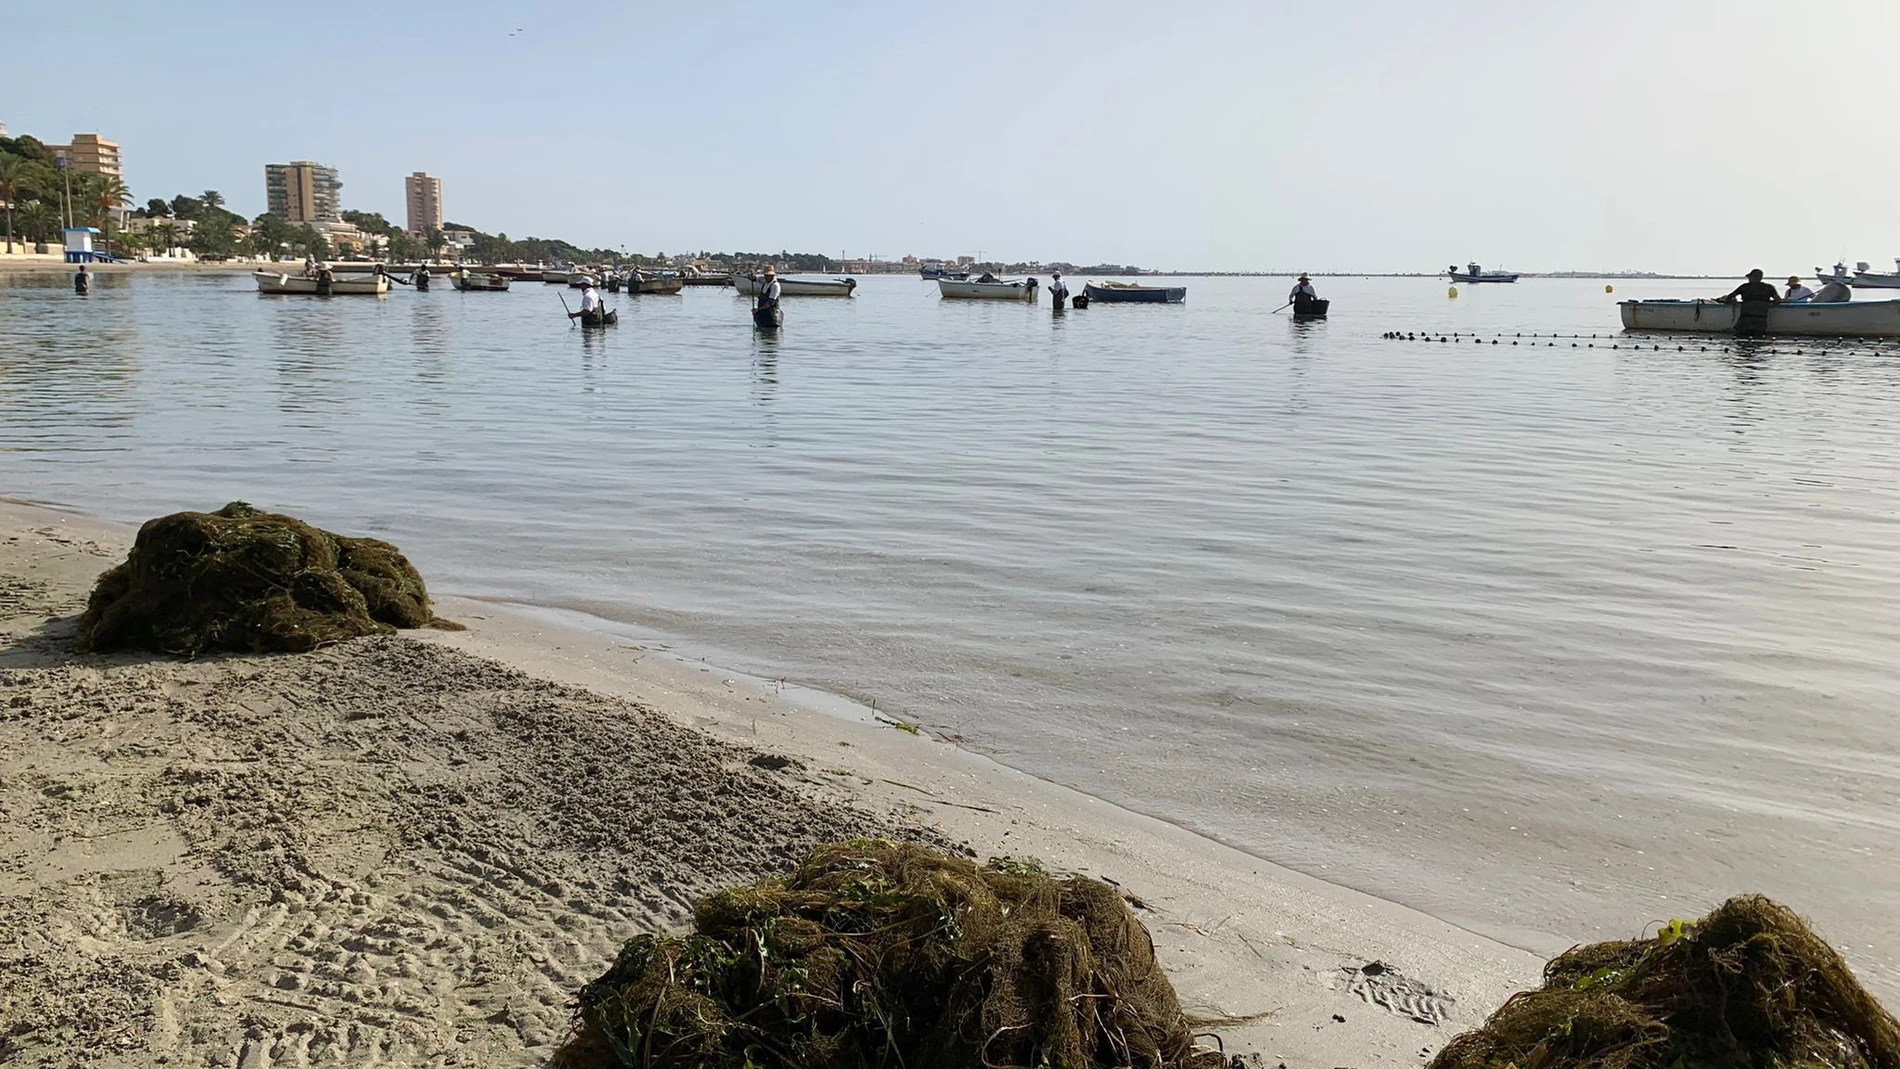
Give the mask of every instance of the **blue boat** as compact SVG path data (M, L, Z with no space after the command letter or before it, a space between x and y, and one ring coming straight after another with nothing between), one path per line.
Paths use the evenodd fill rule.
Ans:
M1091 302L1115 303L1119 302L1184 303L1187 287L1158 287L1124 283L1107 282L1100 285L1089 283L1085 284L1085 294Z

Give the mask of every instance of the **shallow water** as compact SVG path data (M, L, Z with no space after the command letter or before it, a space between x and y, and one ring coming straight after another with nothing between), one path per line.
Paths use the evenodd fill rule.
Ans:
M567 327L551 286L525 283L505 295L399 291L387 299L259 298L243 276L109 275L83 300L58 279L0 278L0 491L133 519L240 498L401 543L438 588L576 611L664 632L737 668L868 699L1013 765L1190 827L1252 852L1542 951L1697 912L1729 893L1762 890L1809 914L1885 994L1900 992L1900 613L1900 348L1782 342L1632 351L1601 282L1538 280L1447 295L1435 279L1321 279L1336 318L1308 324L1273 315L1284 280L1191 279L1188 305L1051 308L944 301L916 278L868 278L854 300L789 300L781 337L757 336L729 290L615 299L622 325L601 333ZM1538 346L1382 341L1388 330L1603 334ZM1725 284L1618 282L1619 296L1690 296Z

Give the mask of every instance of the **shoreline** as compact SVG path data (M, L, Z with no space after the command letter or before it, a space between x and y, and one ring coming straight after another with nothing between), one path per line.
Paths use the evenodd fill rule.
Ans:
M1027 855L1057 869L1111 878L1139 900L1159 953L1191 1013L1267 1016L1219 1031L1227 1049L1294 1066L1413 1065L1519 989L1534 986L1543 959L1412 910L1278 866L1182 828L1012 769L946 742L897 730L841 697L749 679L604 630L575 627L535 610L465 597L437 597L439 613L469 626L467 632L407 632L393 640L362 640L301 658L215 658L192 663L50 654L47 618L72 612L97 572L121 559L134 530L51 504L0 500L0 614L2 670L134 676L140 687L173 687L182 676L202 680L214 695L244 673L265 681L287 673L286 691L301 692L295 673L309 666L383 686L374 664L379 657L452 658L439 687L444 701L479 701L475 664L503 666L528 678L653 714L692 742L733 754L760 751L793 759L801 799L786 819L798 827L805 803L821 826L843 811L910 834L969 844L979 857ZM618 941L678 916L678 901L723 876L694 870L629 890L633 898L674 902L673 909L646 917L620 916L563 966L562 978L592 979ZM61 848L14 831L0 838L0 916L9 896L44 896L64 885L43 875ZM527 1064L541 1056L562 1010L557 984L531 1010L536 1025L490 1051L501 1062ZM41 746L33 774L96 781L111 765ZM144 868L150 845L92 842L92 877ZM458 760L481 762L450 745L444 757L404 773L425 780L455 775ZM445 1000L415 1049L426 1049L462 1009ZM36 728L30 719L0 717L0 741ZM226 964L224 996L242 988L248 966ZM0 759L0 785L15 782L25 771L15 759ZM531 764L546 744L505 738ZM231 707L210 701L201 716L230 715ZM35 598L63 611L34 616ZM752 828L719 829L745 842ZM542 786L581 791L584 780ZM338 848L361 846L339 831ZM116 709L112 722L139 719Z

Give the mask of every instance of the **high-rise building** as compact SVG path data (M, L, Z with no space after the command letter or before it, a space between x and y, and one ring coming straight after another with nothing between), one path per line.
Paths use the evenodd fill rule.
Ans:
M340 222L340 181L336 169L310 161L294 161L287 164L265 164L267 210L292 222Z
M106 140L95 133L89 134L75 134L70 145L53 146L56 157L65 168L76 173L89 173L122 177L120 145Z
M420 235L431 229L441 229L443 221L440 180L419 171L406 177L407 229L412 233Z

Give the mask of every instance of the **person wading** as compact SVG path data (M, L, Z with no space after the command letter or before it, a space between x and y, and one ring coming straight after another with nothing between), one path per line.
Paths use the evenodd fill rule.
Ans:
M1295 285L1289 292L1288 303L1294 304L1296 313L1305 310L1305 306L1310 302L1318 300L1318 295L1308 275L1303 274L1298 277Z
M1757 337L1766 335L1769 309L1782 301L1774 286L1763 281L1764 273L1760 268L1749 271L1746 281L1724 296L1717 298L1718 302L1727 304L1740 303L1734 332L1741 336Z
M1055 271L1052 275L1050 289L1054 302L1055 307L1060 308L1064 306L1069 296L1069 291L1059 271Z
M782 292L782 287L776 276L775 267L768 266L764 269L763 278L763 285L760 292L759 307L763 309L772 309L778 306Z
M569 319L580 318L584 323L598 321L602 315L602 299L590 276L585 282L582 291L579 311L569 313Z
M83 262L73 278L74 292L79 295L88 295L90 290L91 278L87 267Z

